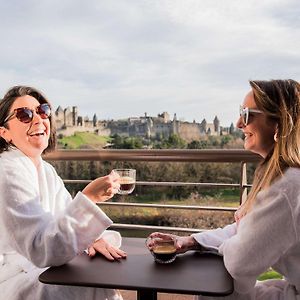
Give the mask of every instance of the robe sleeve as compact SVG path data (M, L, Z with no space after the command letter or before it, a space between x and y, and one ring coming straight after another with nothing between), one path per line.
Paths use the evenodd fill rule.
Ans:
M62 180L57 174L55 169L54 169L52 165L45 163L45 168L50 168L48 174L52 177L54 178L55 184L55 190L57 190L57 194L59 199L59 201L55 201L54 205L53 206L53 211L64 211L65 207L69 204L70 201L72 201L71 195L69 193L66 189ZM112 230L105 230L104 232L100 230L100 234L98 234L98 236L95 240L95 241L101 238L102 238L113 246L119 248L121 247L122 242L122 238L119 232Z
M95 240L102 238L107 242L111 244L113 246L117 248L120 248L122 243L122 238L119 232L112 230L105 230L100 236L100 237Z
M236 235L224 241L219 250L223 254L225 266L235 281L235 290L240 293L247 293L253 288L259 275L277 262L280 257L285 254L288 249L297 241L297 230L295 224L295 220L289 200L282 186L278 185L258 194L256 202L251 212L241 219Z
M0 181L0 222L2 229L6 231L6 235L7 243L14 249L29 260L38 267L43 267L63 264L71 259L77 254L81 252L99 236L113 222L96 205L80 192L75 197L72 201L68 203L65 209L54 215L50 212L46 212L42 207L36 180L34 175L31 169L21 164L12 166L3 164L2 165L5 170L1 170ZM64 197L68 194L62 189L58 194L54 194L50 197ZM63 203L67 199L61 199ZM53 199L54 202L59 199Z
M218 251L218 250L220 246L223 242L231 237L236 234L237 227L236 222L232 224L228 225L223 228L219 228L199 233L193 234L192 235L193 237L200 245L209 250L209 249Z

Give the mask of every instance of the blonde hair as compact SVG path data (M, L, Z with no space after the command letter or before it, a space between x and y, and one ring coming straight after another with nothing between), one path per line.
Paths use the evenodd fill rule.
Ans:
M274 147L256 169L252 187L246 202L242 206L240 212L242 216L250 211L254 203L259 192L267 188L284 173L287 168L292 167L300 168L300 83L290 79L288 80L253 81L249 81L254 95L254 99L257 107L265 113L267 120L274 121L277 125L277 137L274 141Z

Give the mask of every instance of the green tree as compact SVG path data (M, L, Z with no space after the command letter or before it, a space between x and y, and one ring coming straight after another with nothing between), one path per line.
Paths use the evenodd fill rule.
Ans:
M221 143L220 141L221 148L224 148L225 144L226 145L233 139L231 135L223 135L225 136L221 136Z
M129 138L125 138L123 144L123 149L142 149L143 147L143 143L141 139L137 137L127 137Z
M187 145L185 141L177 135L175 134L171 134L167 139L163 139L160 141L156 141L158 142L154 143L153 148L160 149L182 149L186 148Z
M116 134L110 137L114 140L112 140L112 148L117 149L139 149L143 148L144 144L142 139L139 137L122 137Z
M203 139L204 140L200 140L198 141L194 140L190 143L187 146L188 149L204 149L208 147L208 143L206 139L205 140Z

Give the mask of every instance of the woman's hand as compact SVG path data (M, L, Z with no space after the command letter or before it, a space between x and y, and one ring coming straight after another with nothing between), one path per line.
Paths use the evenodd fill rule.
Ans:
M113 197L117 192L120 186L119 181L120 176L116 173L112 171L109 175L102 177L100 177L96 179L91 182L83 189L82 193L95 203L105 201Z
M100 238L100 239L94 242L88 249L88 255L91 257L95 256L97 252L101 253L104 256L109 260L113 261L113 260L117 259L126 258L127 256L126 252L122 251L122 250L111 245L102 238Z
M168 240L172 239L175 240L175 244L177 251L177 253L183 253L190 250L201 250L202 248L202 246L191 236L179 236L171 234L167 234L158 232L151 233L149 237L157 237L163 239ZM151 244L148 245L151 247Z

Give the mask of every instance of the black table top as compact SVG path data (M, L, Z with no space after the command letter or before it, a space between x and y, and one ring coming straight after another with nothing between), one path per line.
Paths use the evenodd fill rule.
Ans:
M174 263L163 265L155 263L152 256L145 245L144 239L138 238L123 238L123 244L121 248L127 252L128 258L112 262L99 255L93 258L88 257L88 255L84 254L77 256L67 264L57 267L52 267L42 273L39 278L41 282L49 284L67 285L97 287L114 288L132 290L154 290L157 292L162 292L182 294L197 294L218 296L231 294L233 290L233 280L225 268L222 257L214 254L205 254L192 251L178 255Z

